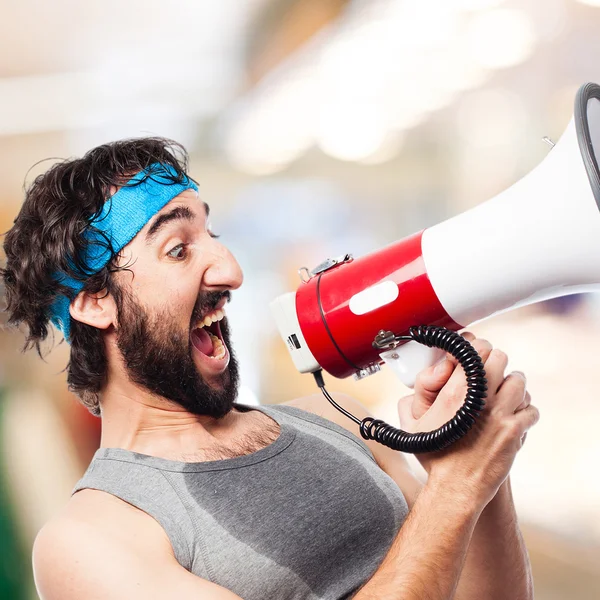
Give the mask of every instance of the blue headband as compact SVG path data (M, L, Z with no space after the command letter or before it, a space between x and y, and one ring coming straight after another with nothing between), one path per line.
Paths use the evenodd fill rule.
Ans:
M116 254L130 242L151 218L176 196L188 189L198 190L197 185L186 176L183 183L175 183L179 176L173 167L159 163L154 163L138 173L105 202L101 215L89 222L93 227L84 234L89 243L82 261L85 266L85 272L81 277L90 277L106 266L112 257L111 250ZM70 343L70 303L86 284L63 273L56 273L55 277L57 282L73 290L72 298L60 294L50 308L50 318L53 324L63 332L66 341Z

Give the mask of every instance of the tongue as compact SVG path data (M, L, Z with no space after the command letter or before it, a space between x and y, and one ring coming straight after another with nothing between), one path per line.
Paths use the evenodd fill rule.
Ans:
M198 328L200 329L195 329L192 333L192 340L195 347L202 353L208 356L212 355L213 349L214 349L212 340L208 333L202 328Z

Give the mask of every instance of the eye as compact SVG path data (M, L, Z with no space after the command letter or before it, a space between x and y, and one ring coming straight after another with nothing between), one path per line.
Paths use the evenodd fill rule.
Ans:
M166 255L177 260L181 260L186 257L188 244L182 243L176 246L170 250Z

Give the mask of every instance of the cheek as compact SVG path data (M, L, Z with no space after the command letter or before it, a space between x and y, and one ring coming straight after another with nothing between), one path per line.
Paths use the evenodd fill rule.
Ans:
M138 302L151 314L157 315L162 314L169 315L169 320L179 322L187 328L197 300L197 288L184 285L180 278L172 281L164 277L155 277L151 280L144 280L140 278L132 284L134 294Z
M182 272L172 268L170 269L164 268L160 263L153 266L148 266L136 271L131 284L135 292L146 296L151 295L150 300L152 303L154 298L158 298L169 297L178 302L183 300L186 294L186 287L191 288L190 284L186 282Z
M131 286L136 297L152 312L167 312L172 320L183 323L187 329L193 311L198 299L198 290L199 282L197 277L191 277L187 268L177 268L179 265L163 264L159 262L151 265L139 265L131 282Z

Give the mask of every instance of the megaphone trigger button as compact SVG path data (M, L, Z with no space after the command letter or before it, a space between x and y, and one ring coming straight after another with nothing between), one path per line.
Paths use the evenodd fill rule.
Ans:
M311 278L310 272L309 271L307 267L300 267L297 272L300 278L303 283L308 283L308 282Z
M351 262L353 259L353 255L348 253L347 254L334 258L328 258L322 262L310 271L306 270L309 276L309 279L334 267L340 264L347 262Z

